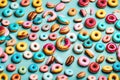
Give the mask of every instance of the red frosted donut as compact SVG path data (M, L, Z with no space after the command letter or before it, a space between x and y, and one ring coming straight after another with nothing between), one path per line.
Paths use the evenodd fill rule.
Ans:
M107 0L98 0L97 2L97 6L100 8L105 8L107 5Z
M80 6L87 6L88 5L90 1L88 0L79 0L79 2L78 2Z
M112 53L116 52L117 48L118 49L116 45L117 44L115 44L111 42L112 43L108 43L106 46L107 53L108 52Z
M98 63L94 62L92 62L89 66L89 71L92 73L97 73L99 71L100 67L100 65Z
M117 19L115 15L111 14L109 14L108 16L107 14L106 21L106 22L110 24L114 24L115 23Z
M96 24L96 20L93 18L87 18L85 22L85 26L88 28L94 28Z

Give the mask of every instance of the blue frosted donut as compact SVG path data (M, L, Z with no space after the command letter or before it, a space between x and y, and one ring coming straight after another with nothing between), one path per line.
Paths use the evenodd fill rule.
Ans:
M38 70L38 66L35 64L31 64L30 66L29 64L28 70L33 73L37 71Z
M48 35L44 33L41 33L40 36L40 40L43 40L44 41L48 39Z
M14 12L10 9L6 9L2 12L3 16L8 17L10 17L13 13Z
M20 5L16 2L12 2L10 5L10 8L13 9L17 9L19 6Z
M45 73L43 75L43 80L53 80L53 75L49 72Z
M0 36L0 43L2 43L6 40L6 36Z
M11 61L14 63L20 63L22 59L22 55L20 53L16 53L12 55L14 56L11 57Z
M116 29L120 30L120 20L117 20L117 22L115 24Z
M69 76L73 76L73 74L74 74L72 69L66 69L65 72L66 75Z
M83 45L85 48L89 48L92 47L93 43L89 38L87 41L86 39L83 43Z
M102 43L96 43L95 48L96 51L99 52L103 52L105 49L105 45Z
M15 23L11 23L8 28L11 32L15 32L18 31L19 27L19 24Z
M33 21L33 23L37 25L41 23L42 23L42 17L36 17Z
M24 16L25 12L25 9L23 8L19 8L15 11L15 15L16 17L20 17Z
M99 24L98 22L97 28L102 31L103 31L107 28L106 27L105 23L101 22Z
M120 72L120 62L115 62L117 63L114 63L112 67L113 67L114 71L119 72Z
M37 62L43 62L45 58L45 54L42 52L36 52L38 53L34 53L33 58L34 61Z
M74 43L77 39L77 37L75 33L68 33L66 36L66 38L70 39L71 43Z
M112 40L116 43L120 43L120 33L117 32L112 35Z
M4 68L1 64L0 67L0 73L4 71Z

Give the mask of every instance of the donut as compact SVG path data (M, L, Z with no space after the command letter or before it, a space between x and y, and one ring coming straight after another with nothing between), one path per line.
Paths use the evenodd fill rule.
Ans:
M24 42L20 42L18 43L17 43L16 47L17 51L23 52L24 51L27 49L27 44Z
M83 52L83 48L82 44L75 44L73 50L76 54L81 54Z
M20 68L19 66L18 73L23 75L24 74L27 72L27 68L25 66L21 66Z
M50 70L51 70L52 73L60 73L63 69L62 65L57 63L55 64L53 64Z
M40 45L36 42L32 42L30 46L31 51L36 52L40 50Z
M38 13L38 14L43 12L44 10L44 8L42 7L37 7L35 11Z
M28 21L26 21L22 24L23 28L27 28L27 29L32 27L32 22Z
M36 33L32 33L28 35L30 36L28 37L30 41L35 41L37 38L37 34Z
M53 41L57 39L57 34L53 33L52 32L49 36L49 39Z
M99 76L98 80L107 80L106 76Z
M78 64L81 66L85 67L89 65L90 63L90 62L89 58L88 58L84 56L80 57L78 60Z
M70 8L68 11L68 15L70 16L74 16L78 13L77 12L76 8Z
M103 17L104 19L106 15L106 11L102 9L99 9L96 13L96 17L102 19Z
M97 73L99 71L100 67L101 66L97 63L95 62L91 62L93 63L90 63L89 67L89 71L92 73Z
M16 73L12 75L11 80L21 80L21 75Z
M106 17L106 22L109 24L114 24L117 20L116 16L113 14L108 14Z
M102 71L105 73L109 73L113 71L113 68L110 66L107 65L102 67Z
M16 53L12 55L11 60L13 63L20 63L22 60L22 55L20 53Z
M20 5L24 7L29 6L30 2L30 0L22 0L20 3Z
M38 80L38 75L36 74L31 74L29 78L31 80Z
M30 66L29 64L28 71L29 71L33 73L37 71L38 69L38 68L37 64L31 64Z
M90 17L89 19L88 17L85 21L85 26L88 28L94 28L96 24L96 20L95 19Z
M106 50L110 53L112 53L116 52L117 48L116 44L115 44L111 42L112 43L108 43L106 46Z
M0 36L4 35L5 34L5 30L4 26L0 26Z
M23 57L26 59L31 59L33 55L33 53L29 51L25 51L23 54Z
M90 1L88 0L79 0L78 3L80 6L84 6L83 7L88 5Z
M72 69L66 69L64 73L68 76L73 76L74 73Z
M13 2L10 4L10 8L14 10L18 8L19 8L19 4L17 2Z
M16 23L11 23L8 28L11 32L17 32L20 26Z
M15 12L15 16L17 17L21 17L25 15L25 9L23 8L18 8Z
M76 31L80 31L83 27L83 24L81 23L76 23L74 26L74 30Z
M84 41L88 39L89 37L88 31L84 30L81 31L77 34L79 35L77 35L79 40Z
M40 66L40 71L43 72L47 72L48 70L48 66L47 65L44 65Z
M107 5L107 0L97 0L97 7L101 8L105 8Z
M12 72L16 70L16 65L14 64L8 64L6 68L7 68L8 71Z
M65 75L58 75L56 79L57 80L68 80L68 77Z
M115 73L111 73L110 75L109 73L108 80L109 80L116 79L114 80L119 80L119 75Z
M40 7L42 4L42 0L34 0L32 3L33 7Z
M53 78L53 74L49 73L51 72L47 72L43 74L42 78L45 80L52 80ZM48 78L48 76L49 76L49 77Z
M96 30L94 32L93 30L90 36L91 40L95 41L99 41L100 40L102 35L100 31Z

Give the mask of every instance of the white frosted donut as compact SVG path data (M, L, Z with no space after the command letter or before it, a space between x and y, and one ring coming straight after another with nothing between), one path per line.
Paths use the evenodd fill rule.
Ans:
M31 43L30 47L31 51L35 52L39 51L40 47L40 45L36 42L32 42L34 43Z
M31 59L33 55L31 51L26 51L23 53L23 57L27 59Z
M30 76L30 80L38 80L38 75L36 74L31 74Z

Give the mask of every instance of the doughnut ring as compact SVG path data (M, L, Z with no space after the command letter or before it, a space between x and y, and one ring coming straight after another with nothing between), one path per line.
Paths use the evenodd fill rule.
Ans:
M43 13L43 17L44 19L47 15L51 15L51 17L46 20L49 22L50 22L54 21L57 17L56 13L54 11L50 10L46 11Z
M61 50L62 51L68 50L71 44L70 40L69 39L64 37L64 36L60 37L59 37L56 42L56 45L57 49ZM64 45L61 44L64 39L65 43Z
M99 9L96 13L96 17L100 18L100 19L105 17L106 15L106 13L104 9Z
M100 31L95 30L95 31L92 32L90 36L93 41L99 41L101 39L101 35L102 35Z
M8 75L4 73L1 73L0 76L0 80L8 80Z
M119 78L118 74L114 73L113 73L108 76L108 80L114 80L112 79L116 80L119 80Z
M27 48L27 44L24 42L20 42L16 45L16 49L21 52L25 51Z
M53 55L56 49L54 45L50 43L48 43L44 45L43 50L46 55Z

